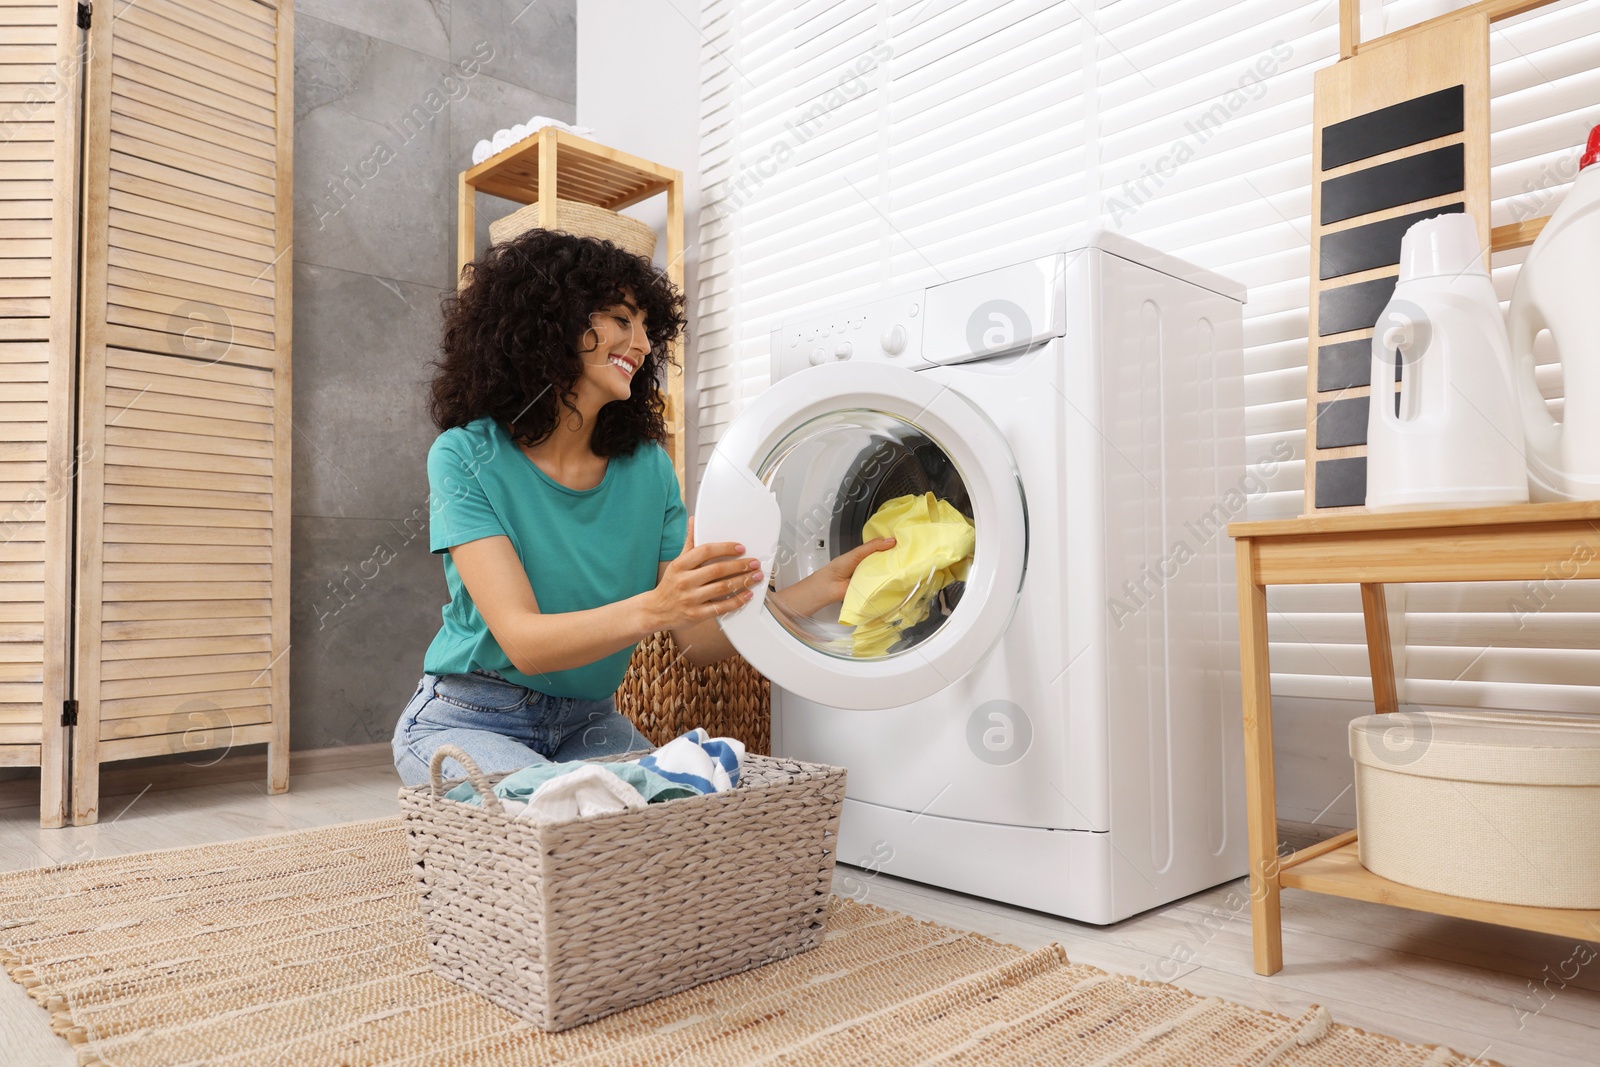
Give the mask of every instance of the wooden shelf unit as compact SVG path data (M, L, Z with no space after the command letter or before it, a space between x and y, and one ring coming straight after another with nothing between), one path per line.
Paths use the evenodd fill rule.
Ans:
M1236 542L1254 965L1258 974L1271 975L1282 968L1280 890L1292 888L1590 940L1600 936L1600 912L1518 906L1466 899L1405 886L1365 871L1357 860L1355 831L1280 858L1278 854L1266 589L1271 584L1360 584L1376 712L1395 712L1398 702L1384 588L1388 582L1541 581L1557 566L1562 580L1600 580L1600 500L1385 514L1348 513L1295 519L1231 524L1228 531Z
M476 193L482 192L523 204L539 204L540 226L548 226L556 219L556 199L586 203L617 211L663 193L667 196L666 276L682 292L684 243L683 173L552 127L547 127L458 175L458 285L466 266L476 258ZM681 337L671 352L678 365L669 369L666 387L666 418L669 435L668 448L683 493L687 494L684 431L683 348Z

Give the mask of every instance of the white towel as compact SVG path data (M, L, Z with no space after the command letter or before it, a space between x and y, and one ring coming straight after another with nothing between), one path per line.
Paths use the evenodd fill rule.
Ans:
M552 126L583 137L592 136L594 128L577 126L543 115L532 116L526 123L516 124L509 128L498 130L491 138L478 141L472 151L472 161L474 165L537 133L543 127Z
M727 737L711 738L705 728L695 728L639 760L639 764L671 781L693 787L703 793L718 792L733 788L738 784L745 754L744 745L739 740Z
M646 801L639 791L616 775L598 765L588 765L550 779L538 787L528 798L527 803L508 799L501 801L507 813L518 819L537 822L562 821L593 815L645 807Z

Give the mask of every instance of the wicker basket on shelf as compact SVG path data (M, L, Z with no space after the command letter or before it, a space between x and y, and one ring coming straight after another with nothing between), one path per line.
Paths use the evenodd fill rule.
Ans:
M618 247L647 259L653 258L656 242L656 234L653 228L638 220L594 205L557 198L557 223L552 229L571 234L608 240ZM499 244L539 225L539 204L535 202L491 223L489 229L491 242Z
M713 736L732 736L744 742L749 753L767 754L770 750L770 683L740 656L705 667L694 667L685 662L669 633L658 632L639 644L633 653L626 676L616 695L616 705L655 745L662 745L694 727L704 727Z

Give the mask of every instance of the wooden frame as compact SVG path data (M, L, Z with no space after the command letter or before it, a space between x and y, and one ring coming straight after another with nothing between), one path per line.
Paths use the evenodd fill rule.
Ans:
M103 355L107 343L103 307L96 308L95 294L106 291L106 267L104 251L108 199L95 180L109 171L109 107L111 92L111 19L92 20L88 35L90 61L86 69L82 262L82 299L78 329L82 370L77 437L87 467L97 462L103 468L105 445L95 410L103 417L105 386ZM79 694L79 719L73 730L72 819L78 825L97 822L100 753L98 749L100 669L100 655L75 656L74 691ZM73 591L76 619L74 646L85 643L85 633L98 634L101 615L103 549L98 517L104 511L103 487L99 478L81 478L78 489L77 570ZM97 367L94 354L103 353Z
M1311 277L1308 323L1307 438L1304 512L1309 516L1364 511L1355 491L1361 468L1343 470L1366 457L1365 440L1345 431L1354 420L1339 414L1359 415L1363 400L1384 383L1358 384L1363 379L1319 374L1320 349L1338 350L1343 342L1370 342L1372 327L1353 322L1348 330L1322 335L1321 303L1333 293L1352 298L1363 281L1377 285L1399 274L1394 264L1324 276L1324 237L1432 210L1466 210L1478 224L1481 244L1492 253L1530 245L1548 220L1541 218L1490 228L1489 151L1489 27L1492 22L1530 11L1555 0L1486 0L1370 41L1360 41L1360 0L1340 0L1340 62L1316 73L1313 130ZM1412 159L1459 143L1464 157L1465 188L1390 207L1365 209L1359 214L1323 223L1323 185L1398 160ZM1461 132L1423 140L1323 169L1324 130L1341 123L1457 86L1464 90ZM1323 418L1328 418L1328 444L1318 438ZM1319 479L1333 479L1319 492Z
M271 697L274 712L267 752L268 794L280 794L288 791L290 767L290 600L292 499L292 368L294 52L294 0L280 0L276 38L275 218L276 242L274 250L274 330L276 350L273 366L273 395L276 432L273 443L273 482L271 647L273 651Z
M1269 585L1360 583L1376 712L1394 712L1397 699L1384 590L1385 583L1464 581L1537 581L1549 579L1553 568L1562 580L1600 579L1600 500L1383 515L1357 514L1231 524L1228 532L1236 541L1254 965L1258 974L1271 975L1282 968L1280 890L1294 888L1589 940L1600 936L1600 911L1541 908L1484 902L1413 888L1375 875L1359 865L1356 830L1283 858L1278 855L1266 590Z
M1555 2L1555 0L1482 0L1468 7L1447 13L1369 41L1362 42L1359 36L1360 14L1360 0L1341 0L1341 60L1387 43L1430 32L1440 26L1465 16L1480 14L1487 16L1491 22L1513 17Z
M552 127L547 128L460 173L458 183L458 285L463 279L466 266L476 258L476 193L482 192L525 204L538 203L540 226L548 226L556 219L556 198L590 204L617 211L662 193L667 196L666 253L668 279L682 292L683 284L684 230L683 173ZM678 365L669 369L666 393L666 419L669 436L668 447L682 492L687 494L684 420L683 346L681 337L672 350Z

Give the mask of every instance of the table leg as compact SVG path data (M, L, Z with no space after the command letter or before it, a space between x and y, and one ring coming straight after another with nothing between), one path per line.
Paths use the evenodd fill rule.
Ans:
M1364 583L1360 585L1376 713L1384 714L1394 712L1398 707L1392 644L1389 626L1384 585L1380 583Z
M289 788L290 759L289 754L287 730L274 732L281 735L268 743L267 764L267 795L277 795L286 793Z
M1266 589L1256 581L1252 543L1248 538L1236 541L1245 756L1245 779L1247 808L1254 970L1261 975L1275 974L1282 966L1279 866L1277 840Z

